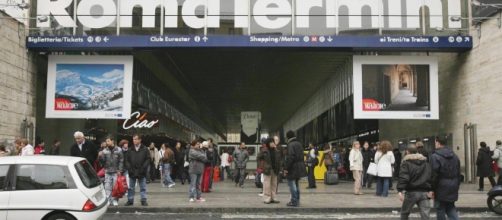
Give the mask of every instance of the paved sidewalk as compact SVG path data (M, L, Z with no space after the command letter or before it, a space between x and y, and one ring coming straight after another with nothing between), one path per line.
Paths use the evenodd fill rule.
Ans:
M386 212L399 211L401 206L396 190L390 191L389 197L385 198L375 196L375 186L371 189L363 189L365 195L353 196L353 182L342 181L337 185L326 186L321 182L317 182L317 189L305 189L307 181L301 181L301 206L297 208L289 208L285 206L289 199L289 191L286 183L280 184L278 198L281 204L264 204L262 198L258 195L262 189L254 187L254 180L248 180L243 188L236 187L231 181L227 180L223 182L214 182L212 193L203 193L203 197L208 201L201 203L188 203L188 184L182 185L177 182L175 188L161 188L160 183L156 182L148 184L147 194L149 207L141 207L139 199L139 189L136 190L135 205L130 207L125 207L126 198L120 199L118 207L109 206L108 213L119 212L123 213L136 212L170 212L174 213L191 212L253 212L257 211L264 212L298 212L302 211L317 212ZM486 204L487 192L478 192L476 184L463 184L460 191L461 195L457 205L460 211L469 212L483 212L488 210Z

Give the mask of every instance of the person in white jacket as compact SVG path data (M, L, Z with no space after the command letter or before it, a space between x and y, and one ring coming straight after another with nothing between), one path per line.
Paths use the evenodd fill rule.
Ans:
M395 163L395 159L392 150L392 146L389 141L382 141L379 146L377 151L375 155L375 162L377 165L377 175L378 177L376 195L378 196L387 197L389 189L389 184L393 174L391 165Z
M350 165L350 170L352 171L355 182L354 183L354 194L357 195L364 195L361 191L362 185L361 181L363 168L363 157L360 149L360 145L359 141L354 141L352 145L352 150L351 150L349 155Z
M34 154L34 147L28 143L28 140L24 138L16 140L16 148L17 146L19 156L33 156Z

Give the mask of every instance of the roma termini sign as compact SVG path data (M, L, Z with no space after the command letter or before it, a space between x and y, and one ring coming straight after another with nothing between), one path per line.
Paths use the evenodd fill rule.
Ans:
M132 12L135 7L142 7L142 27L149 28L155 27L155 16L156 8L164 8L163 13L165 17L164 28L178 28L179 16L187 26L195 29L204 27L219 28L222 19L233 17L235 28L248 28L252 23L267 29L279 29L292 24L297 28L310 28L310 17L325 17L325 28L338 28L340 16L349 17L349 28L361 28L363 17L367 17L368 12L371 16L371 28L383 27L384 19L390 28L420 28L420 12L423 6L428 8L430 16L430 27L442 27L447 25L442 21L447 21L448 28L461 28L461 22L450 21L449 16L461 16L461 0L252 0L119 0L79 0L76 9L76 16L70 15L67 9L71 10L74 0L38 0L37 9L37 16L52 16L62 27L75 27L78 22L85 27L95 29L114 26L118 26L126 28L132 27ZM37 27L50 27L50 22L37 21ZM313 10L322 12L312 14Z

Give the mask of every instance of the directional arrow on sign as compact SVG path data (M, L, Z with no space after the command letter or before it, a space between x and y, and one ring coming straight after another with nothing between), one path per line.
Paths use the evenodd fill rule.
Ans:
M103 39L103 40L105 43L109 41L109 38L105 36Z
M207 36L204 36L203 39L204 42L207 42L208 38Z
M333 40L334 39L330 36L327 38L328 42L332 42Z

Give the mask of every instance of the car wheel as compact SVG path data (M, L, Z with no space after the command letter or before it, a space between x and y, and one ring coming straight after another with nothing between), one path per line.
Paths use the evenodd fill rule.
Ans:
M53 214L46 218L45 220L76 220L72 215L65 213L56 213L54 214Z

